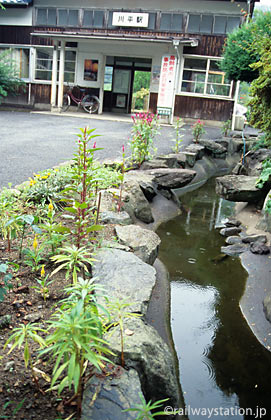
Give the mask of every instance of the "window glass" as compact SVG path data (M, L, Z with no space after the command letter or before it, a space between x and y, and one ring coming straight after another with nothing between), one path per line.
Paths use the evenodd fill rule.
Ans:
M199 70L206 70L207 63L207 59L195 58L185 58L184 67L184 68L188 69L187 68Z
M78 10L69 10L68 22L69 26L78 26Z
M109 66L107 66L105 67L104 80L104 90L107 91L111 91L112 89L113 71L113 67Z
M215 16L214 33L221 34L227 33L226 32L226 27L227 17L225 16Z
M56 9L49 8L48 11L48 25L56 25Z
M213 16L209 15L203 15L202 18L200 26L200 32L205 33L212 33Z
M160 29L161 30L170 30L171 26L171 14L163 13L161 14Z
M35 78L39 80L51 80L52 64L52 60L53 50L51 49L37 49L36 54L36 67Z
M156 23L156 14L154 13L149 13L148 29L155 29Z
M94 11L93 22L93 27L98 28L103 28L104 24L104 12L102 11Z
M172 24L171 29L177 31L182 31L183 21L183 16L180 14L173 14L172 19Z
M227 33L229 33L233 31L233 30L239 26L240 22L240 18L238 17L228 17L227 26Z
M200 24L200 15L189 15L188 32L192 32L191 33L195 32L199 32Z
M85 9L83 17L83 26L86 27L90 27L92 26L92 22L93 12L91 11L86 11Z
M68 22L68 11L66 10L59 10L58 15L58 24L61 26L67 26Z
M37 9L37 20L36 24L39 25L46 25L47 23L47 9Z
M14 70L20 78L27 79L29 79L29 48L0 48L0 53L6 52L3 57L3 63L8 62L8 63L12 62L13 65L14 63Z

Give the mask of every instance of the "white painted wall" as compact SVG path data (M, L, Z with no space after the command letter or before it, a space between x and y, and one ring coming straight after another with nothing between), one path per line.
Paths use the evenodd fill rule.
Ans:
M35 6L38 7L44 6L53 7L89 8L122 9L120 8L129 9L134 9L171 11L188 12L186 11L196 12L230 14L240 14L240 9L242 8L246 10L247 6L246 2L217 1L187 0L178 1L180 0L137 0L136 2L132 0L115 0L111 2L107 0L92 0L91 2L88 0L77 0L76 2L73 0L35 0Z
M28 8L8 8L4 10L0 10L0 25L4 25L25 26L32 26L32 7Z

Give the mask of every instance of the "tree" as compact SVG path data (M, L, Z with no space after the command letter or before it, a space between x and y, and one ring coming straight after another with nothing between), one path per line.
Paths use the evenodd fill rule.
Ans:
M18 93L18 89L25 84L19 77L17 67L14 61L11 57L10 50L0 52L0 103L2 98L8 95L9 93L14 94Z
M255 13L254 19L247 22L230 34L229 34L225 45L223 57L224 59L221 64L221 69L226 73L226 77L231 80L250 82L259 76L259 68L252 68L251 65L260 59L259 52L256 45L261 38L266 35L271 36L271 12L262 12L260 11Z
M250 108L250 123L255 127L260 129L265 132L265 141L267 145L271 145L271 40L269 36L264 36L257 42L256 47L260 57L259 61L253 64L252 65L252 69L257 71L260 75L251 84L250 94L252 98L248 104Z

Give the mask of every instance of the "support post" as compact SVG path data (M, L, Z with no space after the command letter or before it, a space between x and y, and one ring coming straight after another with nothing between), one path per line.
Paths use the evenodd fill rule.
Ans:
M56 102L57 82L57 72L58 52L58 41L54 41L53 57L52 70L52 76L51 95L51 112L56 106Z
M60 112L62 108L63 104L64 83L64 75L65 55L65 41L61 41L60 52L59 71L58 91L58 111Z

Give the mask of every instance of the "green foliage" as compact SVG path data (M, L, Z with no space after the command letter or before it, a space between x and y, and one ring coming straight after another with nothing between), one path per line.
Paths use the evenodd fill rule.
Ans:
M267 159L262 162L262 168L260 176L258 180L257 179L256 187L259 188L263 188L266 182L268 182L270 178L271 174L271 160L269 159Z
M181 118L177 118L176 125L174 126L175 130L176 136L175 140L173 140L175 143L172 149L175 153L179 153L180 151L180 146L183 140L183 134L180 133L183 131L184 122Z
M228 120L224 122L223 123L221 130L222 134L227 137L229 133L229 132L231 129L231 120Z
M45 303L49 295L49 290L48 286L54 281L52 280L48 281L49 274L45 275L44 265L42 265L41 274L40 273L40 278L36 278L36 280L38 284L37 286L30 286L34 289L41 295Z
M0 103L1 99L9 94L14 94L18 93L19 88L24 86L25 84L19 77L18 70L16 64L13 59L12 61L11 55L9 50L0 52Z
M137 412L138 414L135 420L153 420L155 417L169 415L163 411L152 413L152 411L157 409L161 407L163 407L163 403L169 400L169 398L161 400L159 400L154 403L153 404L150 400L147 404L144 397L142 394L139 394L140 400L141 400L141 404L136 404L134 408L123 410L125 412Z
M192 127L192 131L193 137L194 142L198 143L199 140L206 131L205 131L204 127L204 123L202 121L198 120Z
M136 163L140 165L146 160L150 159L155 151L153 144L154 138L158 131L158 119L157 115L141 112L143 113L138 113L134 116L132 116L133 122L132 133L132 137L130 141L130 145L132 152L132 158Z
M3 263L1 264L0 265L0 281L1 279L0 288L0 302L2 302L3 301L5 296L7 293L8 289L10 289L12 288L12 284L10 282L13 276L12 274L8 272L8 263Z
M265 36L271 37L271 12L259 12L261 11L255 13L254 19L247 22L228 35L223 56L225 58L221 63L221 69L226 72L226 77L232 80L250 82L258 77L259 72L257 68L252 68L251 65L259 60L260 54L258 50L258 44L262 42L261 39Z
M3 405L2 409L2 413L4 413L9 406L15 406L12 410L12 415L10 416L11 415L0 414L0 419L14 419L16 414L19 412L22 407L24 403L26 398L23 399L23 400L18 403L15 401L8 401Z
M45 341L39 333L45 333L46 331L38 326L37 324L33 323L28 323L27 325L21 324L17 327L12 330L13 334L9 337L4 346L4 350L9 343L13 342L12 346L8 352L8 354L12 352L15 348L21 349L22 346L24 346L24 360L26 369L30 365L31 373L38 387L38 380L36 374L36 370L33 364L32 356L31 351L31 347L30 343L34 342L40 346L40 348L44 348L46 345ZM38 371L43 374L45 372Z
M250 116L249 123L255 127L261 129L265 134L265 140L267 144L271 145L271 39L268 37L262 39L262 43L259 50L261 54L260 60L252 65L252 68L259 70L259 77L252 82L251 87L251 99L249 103L250 111Z
M88 265L92 264L94 259L90 257L90 251L85 247L78 248L74 245L66 246L58 250L63 252L50 258L52 261L60 265L52 272L52 276L62 269L66 269L66 278L69 278L69 276L72 272L73 283L76 284L77 280L78 274L82 269L84 273L89 272Z
M123 368L125 363L124 358L124 321L131 318L137 318L141 316L141 314L135 313L130 311L129 308L132 303L125 300L118 300L113 301L108 300L107 307L111 317L114 321L107 325L106 329L109 330L113 327L119 326L120 330L121 346L121 364ZM112 329L112 334L114 331Z

